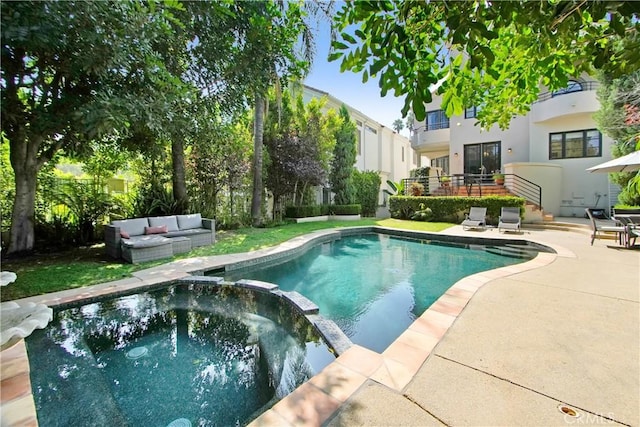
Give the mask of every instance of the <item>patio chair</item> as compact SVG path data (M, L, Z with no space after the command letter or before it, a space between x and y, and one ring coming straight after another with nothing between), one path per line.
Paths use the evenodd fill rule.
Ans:
M518 207L502 207L500 217L499 215L498 231L514 231L519 232L521 227L520 208Z
M627 245L627 226L610 226L602 225L598 224L594 216L591 208L585 208L585 212L587 216L591 223L592 230L591 241L591 246L598 235L598 233L611 232L616 233L619 242L622 246L622 244Z
M463 230L472 229L479 229L477 228L486 229L486 215L487 207L471 207L469 213L465 215L465 220L461 223Z

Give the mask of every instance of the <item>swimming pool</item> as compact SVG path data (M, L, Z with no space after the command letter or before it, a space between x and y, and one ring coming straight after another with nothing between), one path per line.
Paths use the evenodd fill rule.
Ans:
M323 317L333 320L353 342L380 353L454 283L462 278L475 273L526 261L535 257L541 248L517 242L497 242L490 244L448 242L407 238L375 233L349 236L310 248L304 254L279 264L260 265L226 273L225 279L231 281L244 278L266 281L276 284L283 290L298 292L317 304Z
M286 304L270 295L232 287L175 285L152 291L119 297L56 311L53 321L46 330L35 331L26 341L31 368L32 388L40 426L137 425L189 425L237 425L246 423L289 393L335 359L312 326Z

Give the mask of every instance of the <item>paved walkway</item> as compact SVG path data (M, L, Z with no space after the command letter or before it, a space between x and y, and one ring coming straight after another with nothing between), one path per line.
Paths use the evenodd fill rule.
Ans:
M565 249L550 265L490 281L478 290L407 386L396 392L369 379L329 422L331 426L350 425L458 425L487 426L601 424L640 425L640 419L640 314L639 296L640 280L640 251L619 249L613 241L597 240L591 248L588 236L579 233L542 230L525 231L524 236L531 240ZM560 411L559 406L565 406L577 413L577 418ZM450 233L469 235L456 226ZM497 234L494 230L479 233L485 235Z
M367 425L474 425L536 425L606 424L640 425L640 251L618 248L612 240L597 240L592 247L586 234L566 231L527 229L520 237L556 248L557 255L541 254L533 261L471 276L457 283L381 355L355 345L316 376L252 423L256 425ZM133 278L82 289L37 297L32 301L57 303L159 282L231 262L277 252L300 244L306 238L297 238L281 246L251 254L182 260L136 273ZM2 425L36 425L30 389L24 385L26 363L23 344L2 352ZM465 231L458 225L445 234L502 238L497 230Z

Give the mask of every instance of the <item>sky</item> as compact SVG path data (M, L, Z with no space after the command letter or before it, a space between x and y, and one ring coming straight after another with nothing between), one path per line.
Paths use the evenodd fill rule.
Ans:
M402 118L401 110L404 104L404 98L397 98L389 93L383 99L380 95L380 89L378 85L378 78L370 78L367 83L362 83L362 75L350 71L340 72L340 60L328 62L327 58L329 53L330 43L330 34L328 24L322 24L316 31L316 55L309 76L305 79L305 84L328 93L387 127L393 129L393 122L397 119L402 119L405 124L405 128L400 133L408 138L409 134L406 124L406 118Z

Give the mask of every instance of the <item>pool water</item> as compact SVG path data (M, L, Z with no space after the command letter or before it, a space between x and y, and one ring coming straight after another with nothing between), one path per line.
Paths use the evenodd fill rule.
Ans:
M382 234L366 234L357 236L351 236L313 247L300 256L277 265L262 266L230 272L224 278L228 280L249 279L260 280L276 284L284 291L297 291L317 304L323 317L333 320L353 342L381 353L418 317L450 287L461 278L472 274L529 260L537 255L537 249L524 245L485 246L448 243L401 238Z
M177 285L164 289L127 296L58 311L49 327L30 336L26 340L31 368L31 380L40 426L120 426L164 426L188 421L193 425L204 426L245 424L292 391L332 361L334 357L309 324L279 299L235 288L194 285Z

